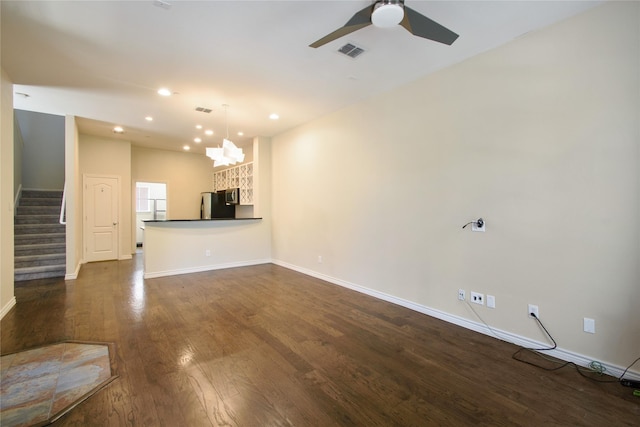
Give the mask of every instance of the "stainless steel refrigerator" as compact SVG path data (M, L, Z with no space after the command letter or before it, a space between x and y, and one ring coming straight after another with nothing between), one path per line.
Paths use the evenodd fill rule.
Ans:
M205 192L201 193L201 201L200 218L203 219L228 218L235 218L235 205L230 205L225 202L225 190L215 192Z

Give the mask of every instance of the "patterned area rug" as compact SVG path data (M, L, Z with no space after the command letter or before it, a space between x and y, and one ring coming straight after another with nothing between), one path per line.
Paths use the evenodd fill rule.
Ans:
M3 427L45 425L53 422L116 378L112 373L109 344L97 343L63 342L16 353L0 356L0 390L0 423Z

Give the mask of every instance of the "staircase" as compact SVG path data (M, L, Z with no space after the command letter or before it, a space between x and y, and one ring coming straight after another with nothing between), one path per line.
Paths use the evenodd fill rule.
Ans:
M14 240L15 272L15 281L21 281L34 279L65 276L66 268L66 246L65 242L66 226L59 223L60 211L62 200L62 191L45 191L23 190L15 218Z

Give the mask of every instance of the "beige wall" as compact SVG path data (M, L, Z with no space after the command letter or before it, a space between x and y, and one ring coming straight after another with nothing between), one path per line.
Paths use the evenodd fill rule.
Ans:
M546 341L535 321L527 317L527 303L538 304L541 318L564 350L618 366L628 366L640 353L640 270L640 99L640 4L619 2L603 5L569 20L531 34L394 91L330 115L273 138L273 258L277 262L448 315L481 323L465 304L457 300L457 288L496 296L497 308L474 307L490 326L530 340ZM474 233L460 226L479 217L486 218L486 233ZM596 335L583 332L583 317L596 319Z
M14 132L13 99L13 84L6 72L0 68L0 319L15 305L14 288L14 198L13 180L14 169L13 162Z
M80 174L84 177L84 174L110 176L118 176L120 180L120 215L119 222L120 226L119 233L119 259L130 258L135 244L132 233L132 221L134 217L132 210L131 161L131 142L80 134L79 155ZM82 203L82 197L78 197L79 203Z
M194 219L200 217L200 193L213 190L213 171L212 160L201 154L188 153L136 147L132 147L132 185L135 186L135 181L158 182L167 183L167 203L168 219Z

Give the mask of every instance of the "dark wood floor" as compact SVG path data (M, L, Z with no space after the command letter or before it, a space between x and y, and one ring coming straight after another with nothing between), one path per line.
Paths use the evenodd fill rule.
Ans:
M572 368L550 373L511 359L516 347L412 311L273 265L266 265L146 280L142 280L141 255L130 261L93 263L83 266L77 281L45 280L26 282L16 288L17 305L1 322L2 354L63 340L115 342L118 378L55 424L62 426L114 425L181 426L294 426L549 425L619 426L640 424L640 400L619 384L597 384L578 375Z

